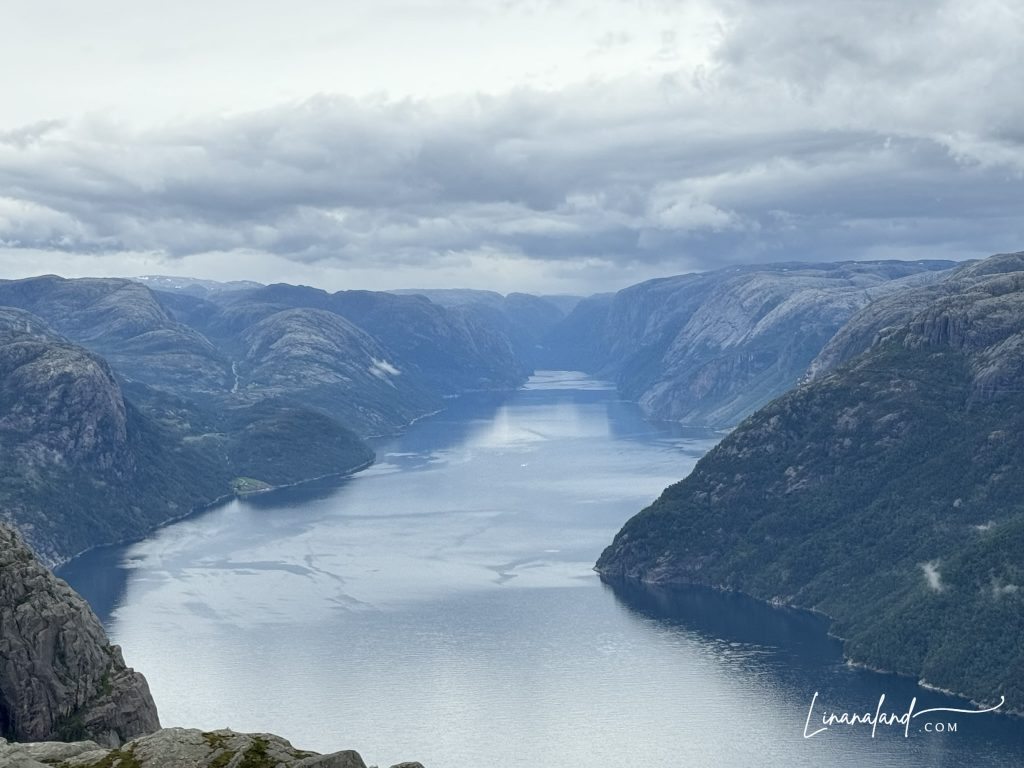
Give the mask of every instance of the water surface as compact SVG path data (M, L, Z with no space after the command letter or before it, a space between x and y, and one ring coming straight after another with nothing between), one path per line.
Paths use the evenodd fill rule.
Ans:
M95 606L131 664L147 673L164 725L276 732L300 747L325 751L352 747L380 766L417 758L430 768L493 766L497 768L747 766L1018 766L1024 754L1022 723L994 715L954 717L957 733L881 732L832 730L807 741L802 735L813 692L831 709L873 710L882 692L900 710L916 695L928 706L966 706L902 679L850 669L818 618L700 589L670 590L603 584L590 569L621 524L689 470L721 435L649 424L607 385L575 374L543 373L514 395L469 395L378 447L378 464L349 479L317 482L232 502L159 531L142 543L92 552L61 571Z

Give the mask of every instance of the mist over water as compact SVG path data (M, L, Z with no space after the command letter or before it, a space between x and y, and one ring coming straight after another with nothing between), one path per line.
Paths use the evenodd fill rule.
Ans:
M814 691L834 710L873 711L882 692L898 711L917 695L925 706L966 706L906 680L848 668L821 620L811 616L701 589L653 589L627 584L602 584L591 566L625 520L685 475L721 434L645 423L637 407L619 400L612 386L575 374L545 372L511 395L479 394L453 400L446 411L418 422L402 436L379 443L377 465L351 478L317 482L230 502L127 547L96 550L60 572L90 600L131 664L147 674L164 725L274 732L309 750L359 749L369 764L418 759L430 768L616 766L1016 766L1024 752L1024 723L999 716L960 717L956 734L930 734L836 729L806 741L801 734Z

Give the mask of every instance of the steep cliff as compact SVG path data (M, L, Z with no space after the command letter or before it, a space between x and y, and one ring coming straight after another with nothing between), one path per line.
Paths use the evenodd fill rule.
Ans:
M157 713L144 676L125 666L119 647L110 645L99 621L82 598L37 561L30 550L10 527L0 524L0 736L20 741L89 739L114 747L131 738L159 729Z
M1006 696L1009 708L1024 709L1024 401L1024 253L964 266L938 289L893 315L893 304L863 311L862 318L885 318L861 354L778 399L743 422L685 478L625 525L596 565L605 577L700 583L825 612L832 617L851 657L870 665L914 675L988 703Z
M823 264L779 264L736 268L648 281L623 290L612 296L585 300L549 335L547 357L615 381L623 395L636 401L654 418L715 427L730 426L796 384L823 347L854 313L878 297L939 279L940 273L954 265L948 262L842 262Z

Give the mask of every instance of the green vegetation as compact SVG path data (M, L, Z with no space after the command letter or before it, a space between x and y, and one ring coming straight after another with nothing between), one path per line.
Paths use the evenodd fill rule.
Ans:
M231 493L247 493L327 475L352 471L373 461L373 452L354 434L325 414L274 401L217 413L207 404L175 402L173 409L189 430L202 430L207 439L190 441L192 434L158 417L165 412L164 402L157 406L138 385L130 391L140 402L139 408L127 399L127 439L125 445L99 446L95 458L75 463L51 462L36 464L12 463L0 473L0 506L12 514L16 523L31 523L32 540L45 558L69 557L93 545L139 538L158 525L191 512ZM38 435L0 435L3 444L32 446Z
M231 750L226 749L211 760L209 764L209 768L224 768L233 760L237 753Z
M952 345L906 343L909 336L895 338L824 379L784 396L749 418L700 462L689 477L667 489L657 501L627 523L597 564L605 576L700 583L828 613L851 658L873 667L910 674L992 704L1005 695L1008 707L1024 710L1024 471L1024 387L1010 384L988 392L977 384L977 358Z
M253 742L246 750L237 768L275 768L276 764L275 760L269 756L268 751L269 743L264 739L258 736L253 738Z
M227 743L230 738L229 734L224 732L203 732L202 737L211 749L222 749L226 748Z

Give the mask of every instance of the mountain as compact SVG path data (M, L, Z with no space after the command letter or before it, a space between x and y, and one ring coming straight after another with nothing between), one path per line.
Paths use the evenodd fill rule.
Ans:
M38 317L21 310L0 307L0 518L15 524L46 562L56 564L92 546L144 535L154 527L237 490L294 482L314 476L351 471L371 461L373 454L357 436L322 414L272 400L207 413L192 403L139 384L123 385L104 359L56 333ZM125 390L147 400L146 411L136 406Z
M939 285L920 287L897 301L885 298L856 314L810 380L750 416L698 463L692 473L627 523L596 565L605 578L697 583L822 612L830 616L850 658L873 667L909 674L989 704L1005 695L1009 708L1024 710L1024 396L1024 252L960 266Z
M179 452L168 446L161 430L127 402L111 369L102 359L54 333L37 317L15 309L0 310L0 515L17 525L50 563L94 544L140 534L189 505L216 496L216 478L201 469L201 458L185 449Z
M565 320L555 326L546 339L545 363L575 368L615 381L624 397L637 401L650 417L701 426L728 427L795 385L822 349L855 312L881 296L941 279L942 272L953 266L952 262L921 262L845 262L818 264L778 264L735 268L647 281L610 295L595 296L580 302Z
M361 756L352 750L323 755L297 749L284 739L271 734L241 734L229 730L205 731L176 728L160 730L159 717L144 676L126 666L120 648L110 643L98 618L78 594L44 567L10 527L0 524L0 693L0 765L16 768L214 768L366 768ZM392 768L423 768L419 763L405 763Z
M256 392L260 398L269 395L298 400L331 414L344 423L362 432L391 432L427 412L442 408L441 398L423 387L417 370L402 370L391 359L392 355L373 338L340 315L317 309L289 309L273 313L245 329L239 338L245 354L235 369L238 373L235 392L243 396Z
M131 280L99 278L66 279L49 275L35 278L0 282L0 305L23 309L41 318L58 333L104 357L118 373L129 379L165 389L192 392L223 392L231 387L230 361L198 331L174 320L148 288Z
M530 373L530 366L518 357L512 342L501 328L457 308L447 309L422 296L368 291L343 291L332 293L309 287L275 284L257 290L220 294L212 298L221 308L221 312L210 320L209 333L214 339L241 332L246 326L285 309L315 309L339 315L375 339L387 353L392 364L400 369L414 371L419 385L439 397L479 389L504 389L517 387Z
M221 291L249 290L262 287L261 283L244 280L226 282L187 277L148 275L129 278L156 291L172 292L201 297Z
M427 289L392 291L401 295L418 295L474 321L480 325L486 325L500 330L509 340L517 356L532 368L537 367L543 358L543 346L545 338L579 301L579 297L563 296L547 297L515 292L504 296L496 292L465 289ZM561 367L557 361L553 367Z
M49 564L56 564L92 546L131 539L226 495L354 471L372 461L373 453L360 438L394 431L443 406L445 396L471 390L516 387L530 371L499 324L458 308L446 309L422 297L353 291L332 294L300 286L235 287L198 296L189 291L155 291L140 282L122 279L68 279L44 276L0 283L0 518L14 523Z
M10 527L0 524L0 658L0 737L22 741L91 739L114 748L131 738L159 729L159 719L144 676L127 667L117 646L111 646L97 617L83 599L42 565Z

